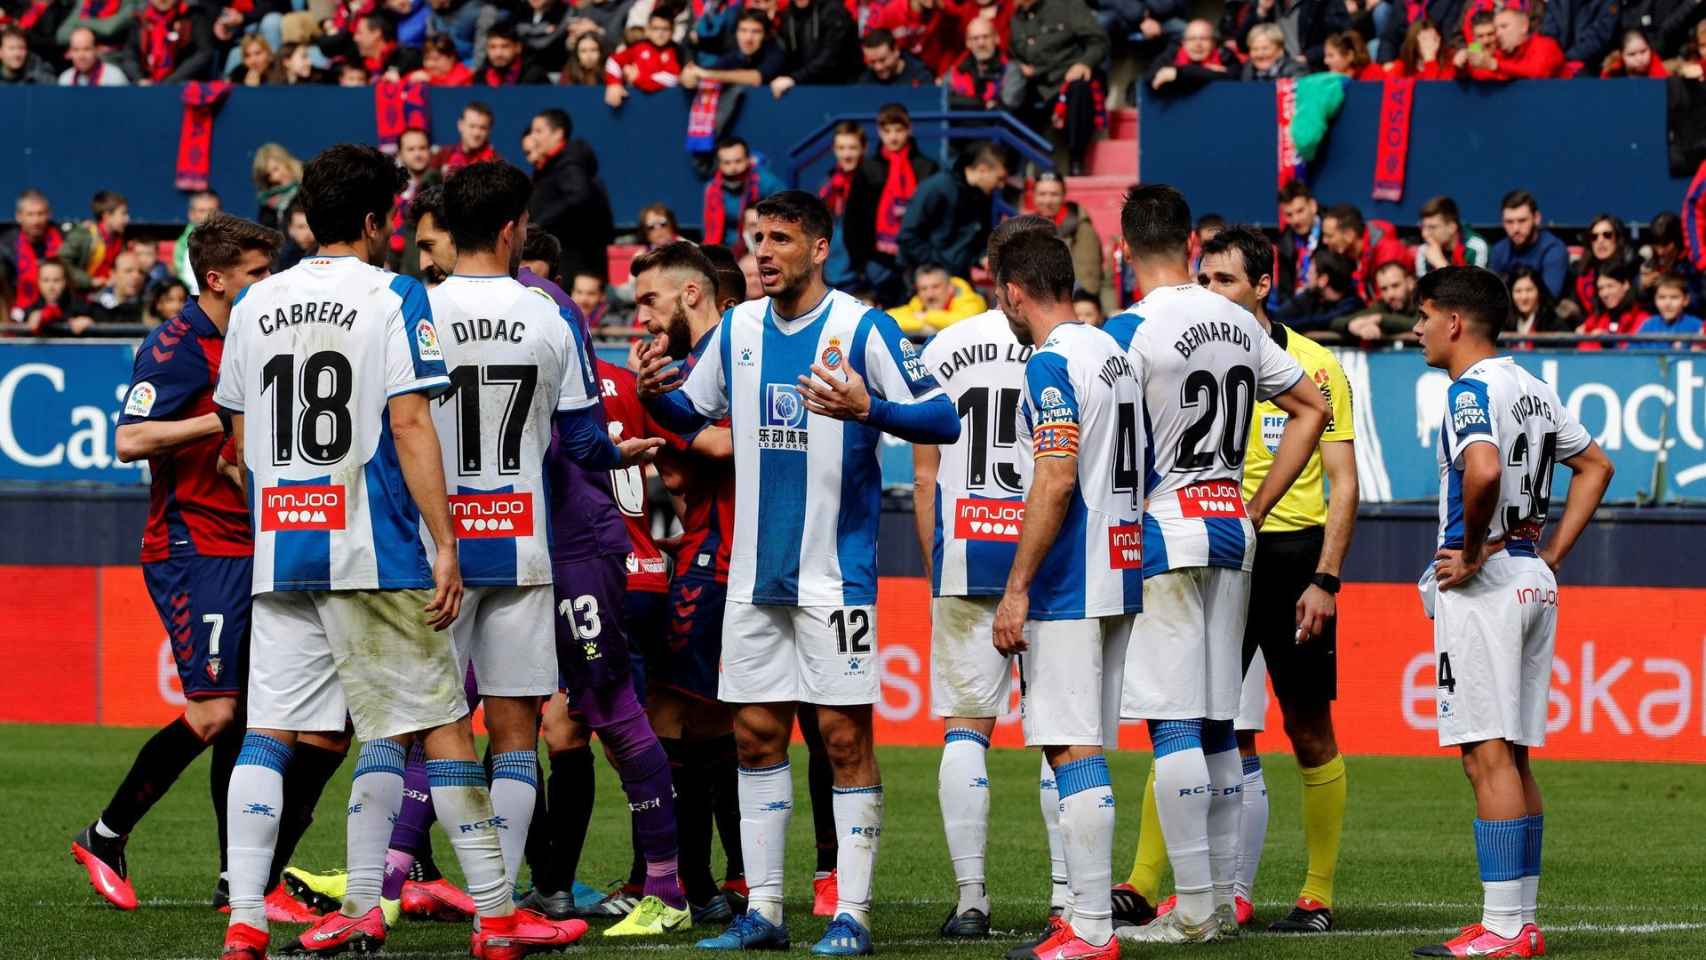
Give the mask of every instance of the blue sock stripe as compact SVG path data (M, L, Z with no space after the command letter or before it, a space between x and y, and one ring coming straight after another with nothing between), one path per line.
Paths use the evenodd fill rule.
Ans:
M483 768L479 762L471 760L441 760L426 761L429 786L435 787L486 786L487 782Z
M1179 751L1202 748L1203 738L1203 720L1150 720L1148 724L1155 755L1157 759Z
M1237 749L1237 743L1233 720L1203 720L1202 725L1203 748L1205 755L1213 755Z
M1261 760L1259 755L1242 756L1242 771L1245 776L1261 771L1262 767Z
M406 761L406 751L398 744L393 741L381 739L364 743L361 749L354 773L355 778L371 773L389 773L400 777L404 776Z
M951 728L946 731L944 738L944 744L960 741L972 741L987 749L990 745L990 738L976 731L966 728Z
M238 757L235 762L239 765L253 765L265 767L281 774L285 771L293 752L291 747L276 739L259 733L250 732L245 735Z
M1105 756L1097 755L1068 763L1055 769L1058 793L1062 800L1081 792L1099 787L1111 787L1111 781Z
M1539 876L1541 872L1543 824L1544 818L1542 813L1525 818L1526 823L1523 865L1523 876Z
M1492 821L1476 819L1474 826L1481 881L1486 882L1497 882L1517 880L1523 876L1528 826L1525 818Z
M790 767L790 763L787 759L779 763L767 766L755 768L739 767L738 772L744 776L766 776L788 771Z
M858 787L832 787L832 793L836 795L879 794L883 793L883 785L880 783L875 785Z
M493 765L492 780L507 779L521 782L538 787L537 768L538 759L536 753L523 750L495 754L492 759Z

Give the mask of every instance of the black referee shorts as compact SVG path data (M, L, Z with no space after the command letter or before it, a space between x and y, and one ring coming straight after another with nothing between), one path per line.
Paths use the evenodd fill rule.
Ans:
M1296 641L1296 604L1315 574L1324 542L1324 528L1318 526L1296 531L1259 533L1252 572L1249 610L1243 648L1243 666L1246 672L1258 648L1263 652L1275 694L1283 706L1322 704L1336 699L1336 620L1328 620L1323 634L1300 644Z

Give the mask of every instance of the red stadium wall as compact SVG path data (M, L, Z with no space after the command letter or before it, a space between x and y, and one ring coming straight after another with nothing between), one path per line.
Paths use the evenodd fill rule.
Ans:
M1554 671L1548 756L1563 758L1706 762L1706 590L1580 586L1561 589L1562 617ZM166 641L136 566L70 567L0 566L0 576L12 585L0 634L9 662L0 675L0 721L150 725L166 722L181 709L181 693ZM1338 729L1341 746L1351 754L1437 754L1432 722L1434 669L1430 623L1423 617L1414 587L1407 584L1347 584L1341 599ZM919 578L893 578L882 581L879 612L883 698L878 707L878 743L929 745L940 742L940 725L929 713L928 588ZM997 724L997 745L1022 744L1016 709ZM1286 750L1276 705L1260 744L1264 750ZM1127 725L1121 745L1142 748L1147 741L1140 725Z

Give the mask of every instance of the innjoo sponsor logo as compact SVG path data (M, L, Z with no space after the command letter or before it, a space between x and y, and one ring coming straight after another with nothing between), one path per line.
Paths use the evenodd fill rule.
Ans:
M1143 566L1142 545L1142 524L1109 527L1108 535L1110 568L1119 570L1138 569Z
M1023 523L1025 509L1023 502L974 499L957 500L955 527L955 535L958 539L1009 542L1017 542Z
M1240 484L1232 481L1206 481L1188 485L1178 491L1178 499L1181 515L1186 518L1232 517L1244 517L1246 512Z
M448 498L457 537L463 539L524 537L533 535L532 497L525 493L454 494Z
M300 485L294 486L265 488L262 492L261 526L262 532L289 531L327 531L344 529L346 521L346 489L340 485Z

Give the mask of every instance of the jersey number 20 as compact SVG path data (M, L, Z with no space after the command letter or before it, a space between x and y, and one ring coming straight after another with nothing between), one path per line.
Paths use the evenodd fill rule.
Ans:
M1248 442L1251 416L1253 410L1256 378L1250 367L1236 364L1228 369L1223 382L1206 370L1191 371L1184 382L1180 401L1182 409L1199 411L1194 421L1184 428L1173 471L1185 473L1204 471L1212 467L1217 452L1225 467L1233 470L1242 466ZM1222 431L1218 438L1210 437L1218 420ZM1220 407L1223 402L1225 408L1223 418Z

